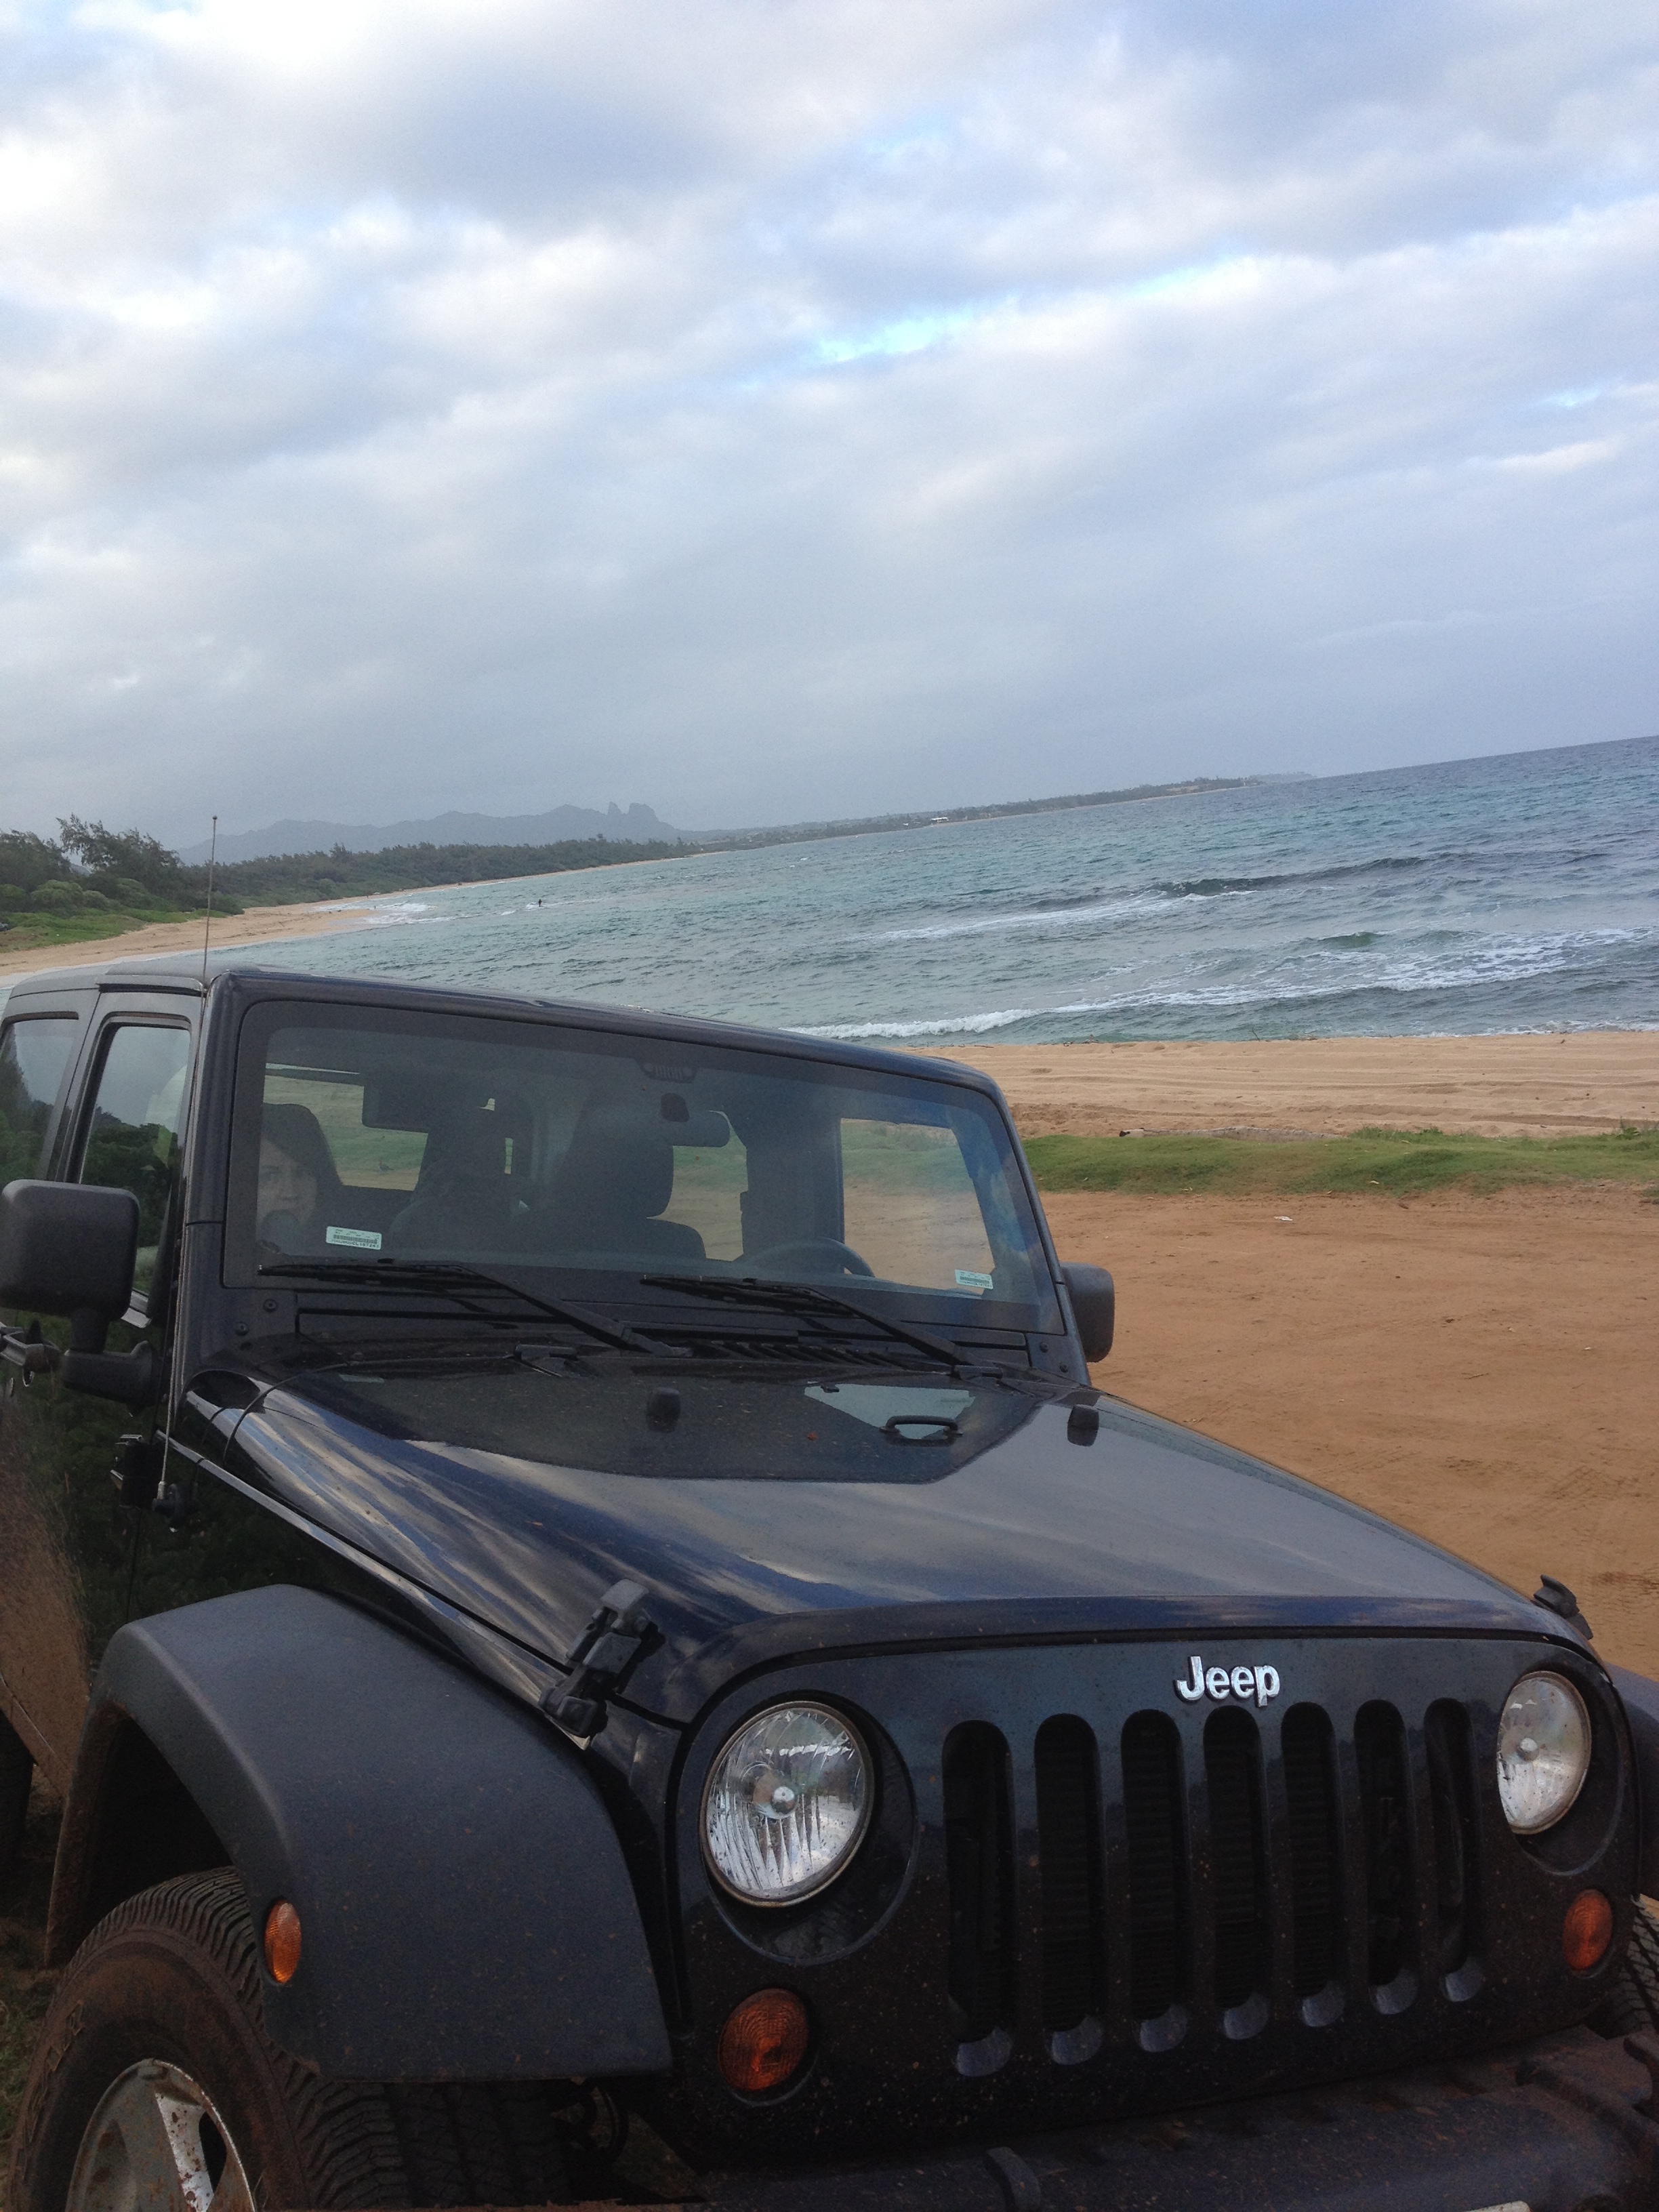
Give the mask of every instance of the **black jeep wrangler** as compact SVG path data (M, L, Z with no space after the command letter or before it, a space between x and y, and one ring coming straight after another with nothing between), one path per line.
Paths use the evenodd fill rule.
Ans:
M1303 1481L1119 1403L1089 1381L1112 1335L1110 1279L1059 1264L1002 1099L977 1073L845 1045L575 1005L242 970L211 981L120 965L19 985L0 1024L0 1863L15 1846L33 1767L64 1804L46 1942L62 1972L15 2130L10 2212L177 2212L611 2200L955 2212L1255 2206L1559 2211L1659 2204L1656 1930L1638 1900L1659 1887L1659 1687L1600 1664L1570 1592L1547 1581L1535 1601Z

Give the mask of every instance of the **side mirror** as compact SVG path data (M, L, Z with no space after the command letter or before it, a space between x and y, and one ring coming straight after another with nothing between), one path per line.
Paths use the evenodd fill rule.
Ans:
M139 1204L131 1192L100 1186L19 1180L0 1190L0 1304L70 1318L74 1351L101 1353L109 1325L126 1313L132 1292L139 1224Z
M1079 1263L1066 1263L1060 1271L1068 1291L1085 1358L1091 1364L1104 1359L1112 1349L1115 1328L1115 1285L1110 1273L1102 1267Z
M139 1226L139 1203L128 1191L97 1186L18 1179L0 1190L0 1304L69 1318L71 1346L60 1362L47 1346L27 1364L60 1364L66 1385L137 1407L154 1399L157 1363L148 1342L127 1356L108 1356L103 1352L109 1326L126 1313L132 1294Z

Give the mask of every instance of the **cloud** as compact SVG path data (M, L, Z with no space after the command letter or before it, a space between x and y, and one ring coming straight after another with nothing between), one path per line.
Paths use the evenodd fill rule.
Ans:
M711 0L703 7L550 0L208 0L196 7L125 3L9 12L0 292L5 817L40 828L73 808L191 841L214 807L234 828L299 811L352 817L642 798L689 826L969 800L1194 772L1352 765L1632 733L1656 726L1656 283L1659 41L1608 0L1395 0L1357 15L1296 0L1238 10L1176 0L1119 13L1030 0Z

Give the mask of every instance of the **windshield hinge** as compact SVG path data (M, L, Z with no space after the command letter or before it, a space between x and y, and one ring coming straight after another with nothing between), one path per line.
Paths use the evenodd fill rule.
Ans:
M569 1655L570 1678L550 1687L541 1699L542 1710L559 1726L585 1741L599 1734L607 1723L606 1698L641 1654L654 1631L644 1611L647 1593L640 1584L622 1579L610 1588Z

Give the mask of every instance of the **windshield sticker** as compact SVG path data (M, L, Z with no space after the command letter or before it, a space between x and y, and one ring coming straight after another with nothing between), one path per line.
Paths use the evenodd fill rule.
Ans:
M330 1225L325 1229L325 1243L331 1246L379 1251L383 1241L381 1232L349 1227Z
M994 1287L994 1277L992 1273L957 1267L955 1271L955 1279L957 1286L988 1291Z

